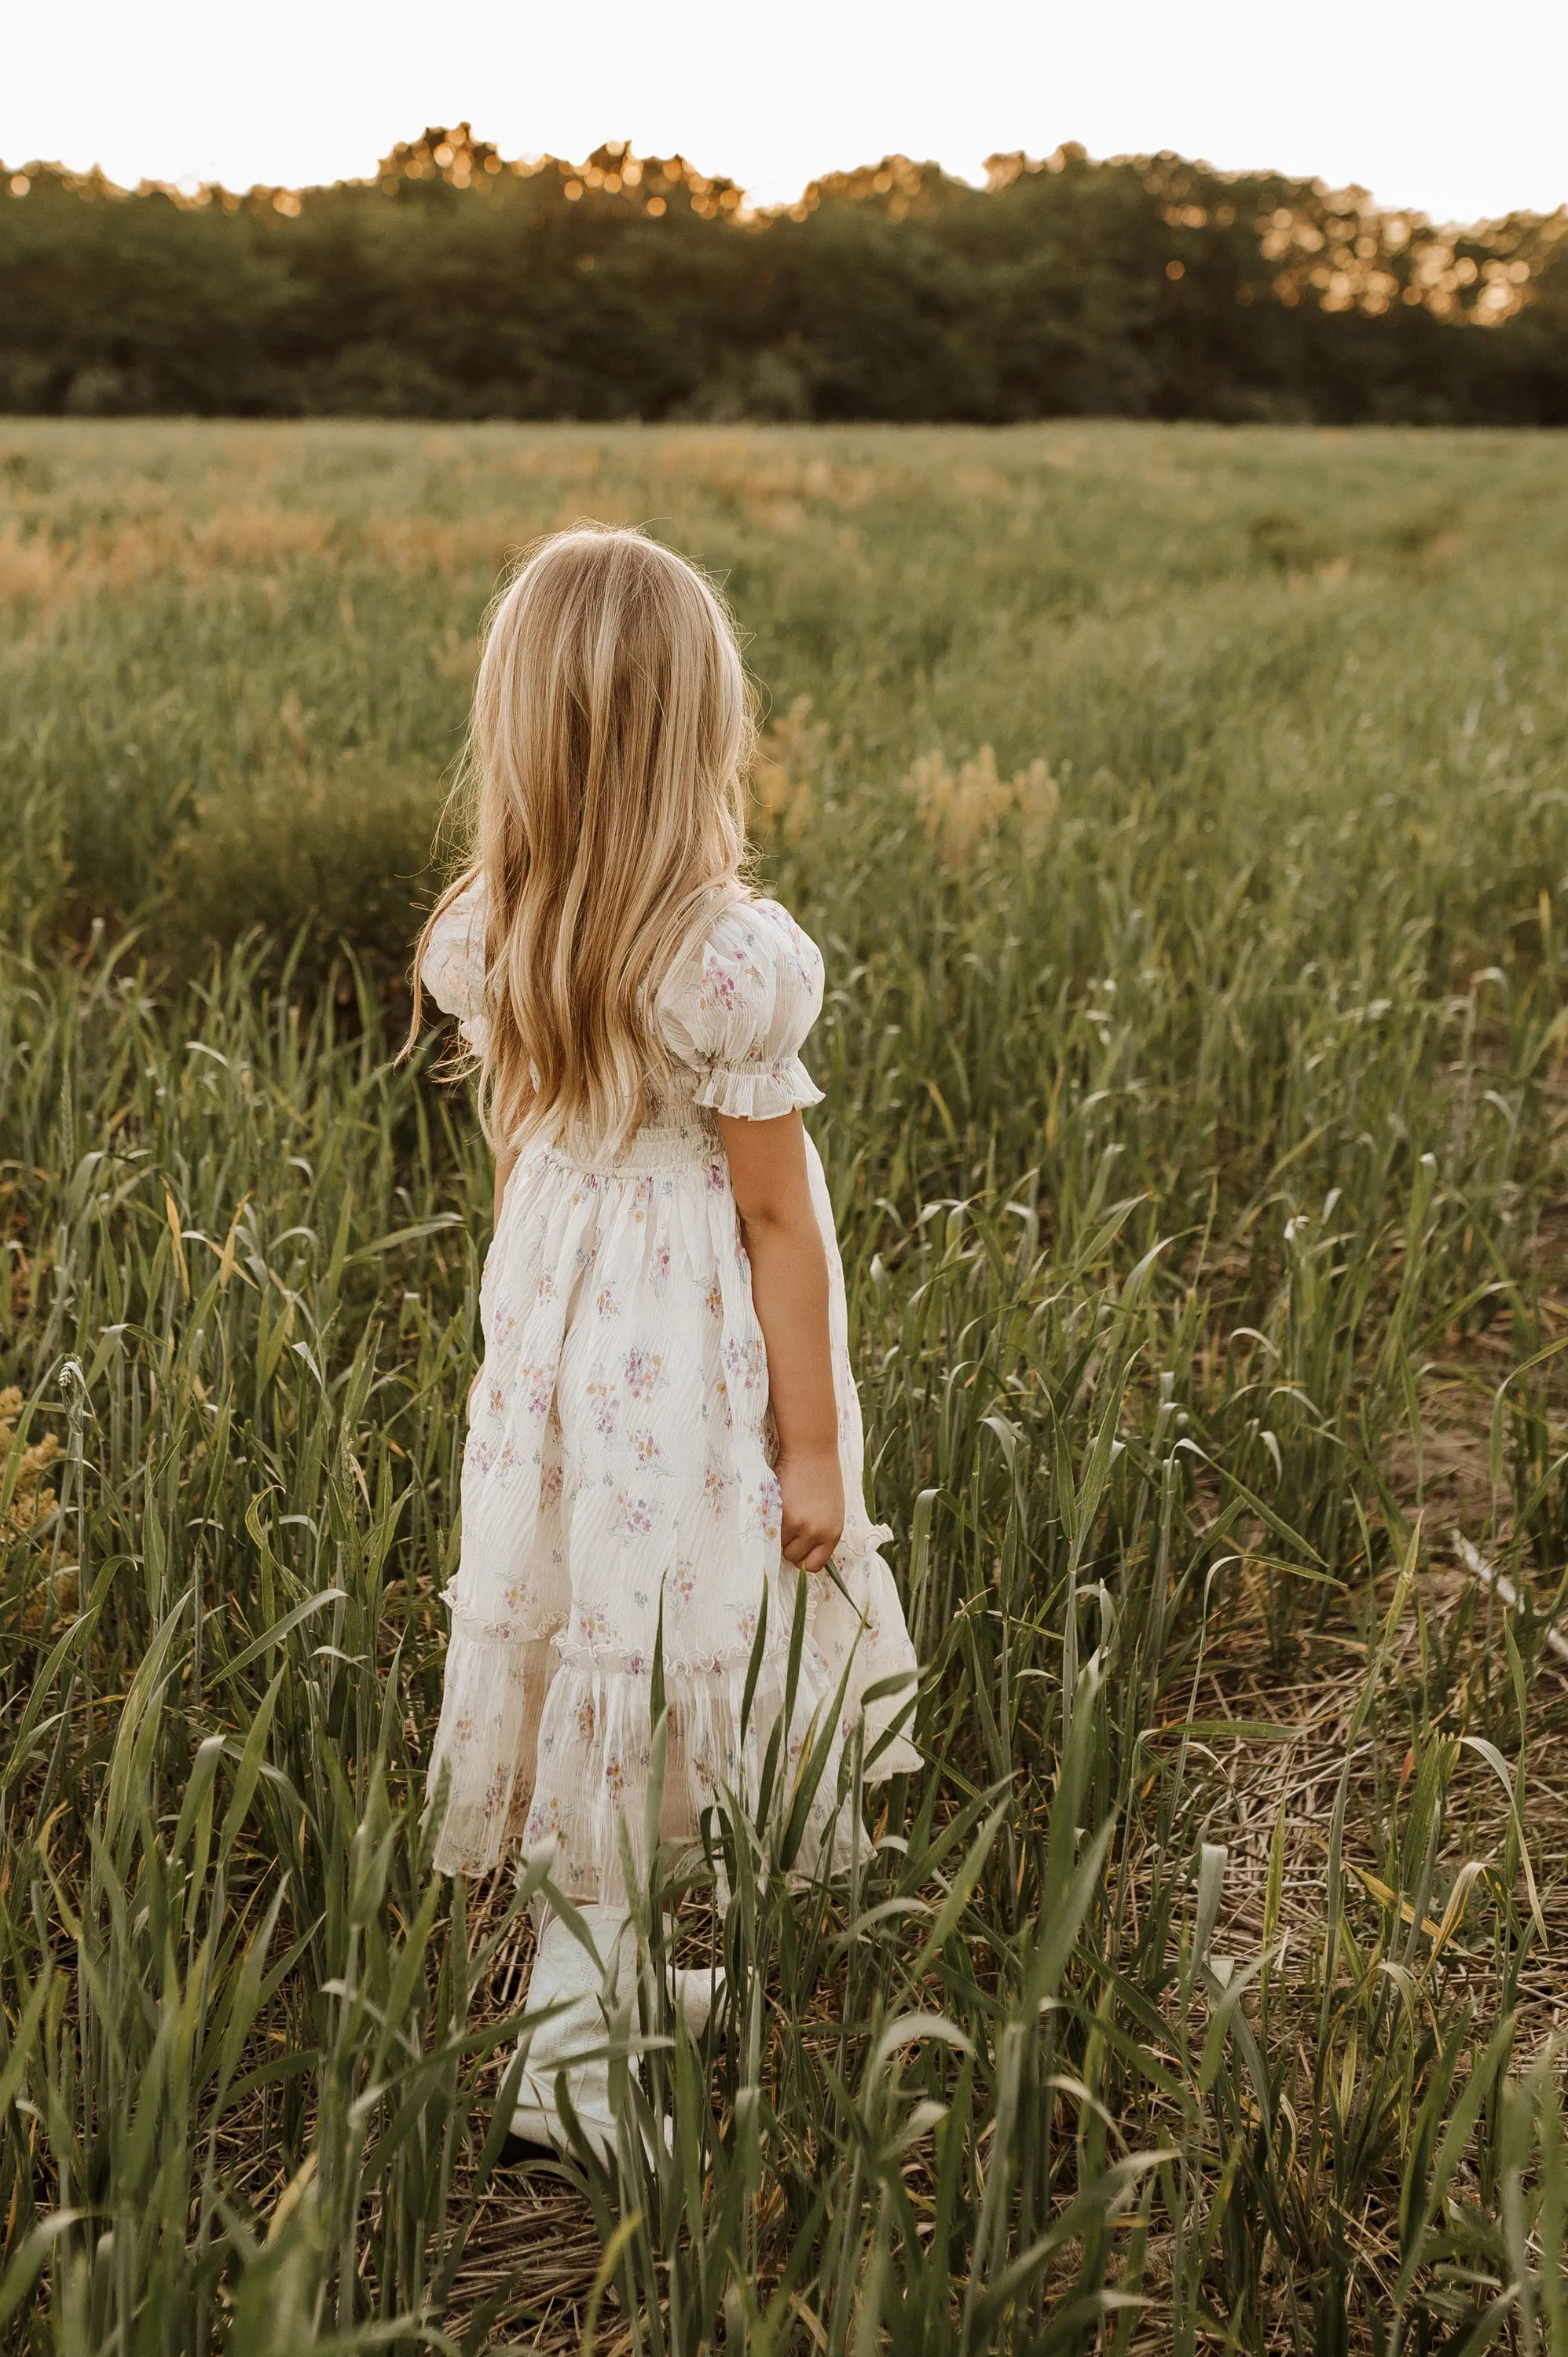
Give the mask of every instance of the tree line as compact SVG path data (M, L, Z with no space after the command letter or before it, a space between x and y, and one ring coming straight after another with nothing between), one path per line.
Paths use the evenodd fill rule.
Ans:
M306 189L117 189L101 175L0 165L0 410L19 413L1008 422L1064 414L1232 420L1559 425L1568 423L1568 213L1522 214L1459 231L1373 205L1365 193L1265 172L1223 174L1173 155L1098 161L1070 145L1046 160L994 156L983 190L900 156L811 184L797 204L754 214L735 182L609 142L584 163L506 159L462 124L398 145L371 180Z

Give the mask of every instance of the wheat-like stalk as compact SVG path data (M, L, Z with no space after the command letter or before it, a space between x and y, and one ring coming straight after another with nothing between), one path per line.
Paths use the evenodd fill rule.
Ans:
M844 2352L1568 2352L1560 1953L1564 1943L1568 1360L1563 1196L1568 774L1559 444L1066 424L998 434L59 424L0 428L0 583L14 587L0 745L0 2336L27 2357L435 2347ZM491 1173L465 1100L390 1053L413 906L496 565L564 511L650 516L725 578L775 702L755 786L763 873L825 947L830 988L810 1045L879 1514L922 1663L919 1777L873 1792L856 1878L792 1888L816 1754L774 1766L768 1807L714 1814L707 1858L661 1858L639 1897L638 2000L607 2025L628 2134L614 2167L502 2171L503 2088L533 1935L511 1876L462 1889L434 1874L422 1791L439 1692ZM667 2005L667 1947L725 1961L730 1995L700 2048Z

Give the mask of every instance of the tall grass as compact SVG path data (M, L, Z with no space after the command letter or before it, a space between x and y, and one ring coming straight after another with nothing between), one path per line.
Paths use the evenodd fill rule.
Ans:
M1052 430L1015 436L23 429L7 432L19 587L4 661L8 937L0 987L0 1378L4 1873L0 1887L0 2330L28 2352L515 2345L664 2351L1568 2350L1556 1951L1563 1939L1563 1695L1549 1635L1564 1599L1562 1234L1565 815L1561 454L1547 442ZM714 1861L642 1896L640 1985L610 2028L625 2098L672 2113L673 2142L521 2179L497 2165L529 1933L521 1893L435 1878L419 1800L436 1701L488 1182L467 1110L420 1067L392 1067L382 998L466 694L466 645L500 548L564 510L649 515L727 573L774 707L760 801L768 875L825 945L832 989L813 1048L877 1491L925 1669L918 1729L928 1767L879 1801L850 1880L792 1889L790 1804L713 1824ZM700 2050L662 1997L663 1898L691 1953L724 1949L729 1997Z

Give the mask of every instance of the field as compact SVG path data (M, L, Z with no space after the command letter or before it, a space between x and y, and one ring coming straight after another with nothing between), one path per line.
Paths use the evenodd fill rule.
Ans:
M1067 426L998 431L5 425L0 434L0 1630L1 2336L29 2357L430 2348L761 2352L1568 2351L1563 1969L1568 1933L1567 1395L1568 446L1547 437ZM499 2175L492 2103L514 2029L528 1921L510 1880L465 1891L433 1875L418 1813L435 1707L489 1178L463 1092L391 1056L483 609L510 549L579 514L647 522L725 579L769 713L755 807L763 874L824 946L830 997L811 1045L881 1513L922 1658L921 1773L883 1792L854 1883L791 1891L788 1803L720 1826L737 1897L721 1926L701 1874L679 1893L682 1941L725 1944L732 1997L702 2052L673 2033L646 1977L647 2082L676 2123L658 2167Z

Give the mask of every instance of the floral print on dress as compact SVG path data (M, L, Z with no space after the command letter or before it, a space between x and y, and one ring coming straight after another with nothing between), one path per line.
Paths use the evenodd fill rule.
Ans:
M729 1478L720 1465L710 1459L703 1477L703 1496L711 1512L717 1513L722 1512L726 1494L732 1485Z
M525 1837L532 1846L551 1840L562 1845L565 1839L561 1828L559 1798L553 1795L546 1801L537 1800L528 1814Z
M628 1395L634 1400L647 1402L663 1388L666 1381L662 1352L635 1347L628 1355L625 1361L625 1382Z
M729 1336L725 1346L725 1362L732 1383L747 1395L766 1392L767 1379L766 1347L759 1332L754 1336Z
M773 1119L819 1098L799 1053L822 1002L822 973L816 949L778 904L736 898L659 993L654 1017L672 1062L647 1121L600 1167L558 1147L530 1148L512 1170L480 1291L487 1356L464 1448L461 1560L432 1776L449 1794L435 1856L444 1869L488 1870L515 1844L553 1850L562 1889L585 1898L617 1883L622 1838L641 1841L650 1749L650 1675L662 1621L665 1685L673 1717L667 1808L693 1828L721 1786L743 1787L781 1706L796 1582L780 1559L781 1503L768 1405L768 1368L718 1118ZM844 1588L812 1580L793 1748L824 1717L847 1664L845 1722L854 1727L866 1685L914 1669L898 1600L862 1500L863 1439L848 1352L843 1289L825 1181L809 1137L807 1170L828 1260L832 1366L848 1519L834 1561ZM443 1005L468 1023L486 1005L478 901L443 916L446 964L424 976ZM738 1717L765 1596L768 1636L747 1733ZM868 1712L880 1733L893 1704Z

